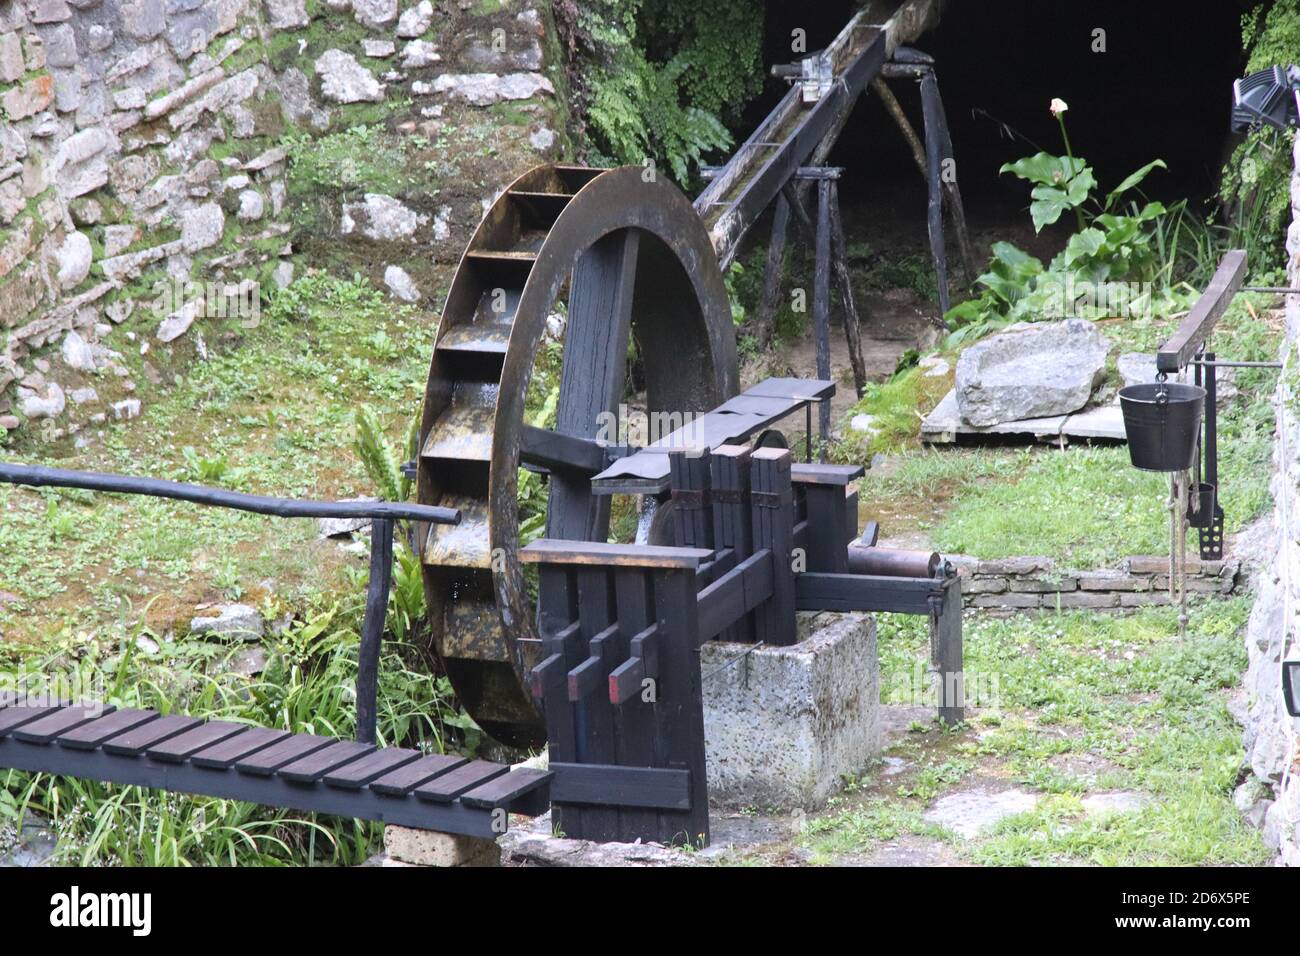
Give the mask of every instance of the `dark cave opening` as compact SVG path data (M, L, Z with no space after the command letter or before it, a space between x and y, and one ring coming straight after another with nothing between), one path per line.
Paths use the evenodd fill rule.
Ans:
M949 0L937 24L914 45L934 58L953 140L959 179L974 230L1027 219L1029 185L998 170L1002 164L1041 150L1063 155L1060 131L1048 107L1054 96L1067 101L1066 124L1074 151L1093 165L1101 190L1111 189L1133 170L1158 157L1170 167L1152 174L1141 187L1149 198L1170 201L1186 197L1196 203L1214 197L1221 169L1235 140L1229 129L1232 80L1245 68L1240 39L1242 13L1256 5L1248 0L1189 6L1171 1L1079 3L1075 0L1000 0L995 4ZM847 169L840 189L848 218L882 220L919 238L924 232L925 186L908 148L877 97L868 92L858 103L830 159ZM766 12L765 59L768 64L792 61L791 36L796 27L806 30L809 51L828 44L858 6L849 2L770 4ZM919 96L915 82L895 80L890 84L918 132L922 128ZM763 95L746 112L747 125L757 123L786 90L785 82L769 78ZM1100 35L1105 52L1093 50Z

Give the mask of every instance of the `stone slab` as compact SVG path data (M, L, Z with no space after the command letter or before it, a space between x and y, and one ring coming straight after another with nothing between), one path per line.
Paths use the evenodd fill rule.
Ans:
M1120 408L1116 405L1095 406L1072 414L1007 422L985 427L970 426L960 419L955 388L949 391L936 407L921 423L921 436L923 441L939 444L956 442L962 437L986 435L1030 436L1038 440L1068 438L1126 441Z

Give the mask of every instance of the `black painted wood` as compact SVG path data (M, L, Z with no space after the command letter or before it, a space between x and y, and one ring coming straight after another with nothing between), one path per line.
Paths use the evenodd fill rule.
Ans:
M932 643L936 657L934 662L941 684L939 719L949 725L960 723L964 718L965 689L964 680L961 579L955 575L944 582L942 599L939 610L931 613Z
M551 772L527 768L519 768L495 777L463 794L460 799L466 806L489 810L504 809L515 813L514 808L525 797L541 788L545 788L554 776Z
M14 739L32 743L47 744L64 733L74 730L112 712L112 706L94 705L75 705L63 708L37 720L26 723L13 730Z
M134 709L122 709L114 711L106 716L60 735L56 742L61 746L81 750L93 750L105 741L159 718L157 712Z
M588 660L596 660L597 673L592 685L604 691L587 695L574 704L577 724L576 756L579 763L615 762L617 751L615 710L609 699L607 691L609 673L626 657L627 637L621 634L616 624L611 628L615 611L612 577L608 569L583 567L577 571L578 616L583 634L588 643ZM584 833L588 839L607 841L618 839L618 815L616 810L608 808L587 808L582 811Z
M829 314L830 304L831 238L830 209L832 184L830 180L817 181L818 211L816 225L813 302L813 320L815 339L815 352L818 377L824 380L831 379ZM819 405L819 451L822 462L826 460L830 431L830 405L826 401Z
M149 748L147 752L152 759L168 762L181 762L212 746L250 731L249 725L223 721L210 721L193 729L161 742Z
M413 794L421 800L439 803L451 803L463 794L498 776L509 772L509 767L503 765L475 759L415 788Z
M370 783L370 789L385 796L397 797L405 796L420 786L468 763L466 758L453 755L430 755L396 769Z
M298 783L316 782L326 774L374 752L376 748L372 745L353 741L338 741L284 766L279 769L278 773L285 778Z
M771 552L766 549L751 556L698 594L699 633L704 640L713 639L774 595Z
M921 614L928 614L930 610L930 598L938 588L937 582L930 578L911 578L808 572L795 577L796 604L799 610L852 611L870 611Z
M334 739L314 735L300 734L290 736L266 748L240 759L235 762L235 767L239 772L253 775L268 776L288 765L314 752L336 743Z
M384 748L329 772L324 775L323 780L328 785L345 789L358 789L371 784L401 767L414 762L422 756L418 751L401 748Z
M935 265L940 315L946 314L950 307L945 242L943 224L942 150L943 146L942 113L937 82L933 71L928 71L921 79L920 86L925 136L928 196L927 203L927 225L932 257Z
M618 625L631 637L626 646L626 659L615 668L609 679L609 698L614 707L617 741L614 761L622 766L647 767L657 766L659 755L654 709L659 679L657 626L653 618L654 597L651 576L643 569L614 569L615 600ZM660 832L657 811L630 807L625 804L618 807L618 834L622 836ZM617 672L627 666L622 676Z
M177 764L153 760L146 755L121 757L100 749L90 751L24 742L6 738L0 739L0 766L25 771L86 778L126 785L141 786L354 818L369 819L406 826L485 838L499 836L500 824L488 810L468 807L460 801L441 803L385 797L369 788L351 791L314 784L297 784L278 775L260 776L196 767L192 761Z
M236 737L211 746L193 755L190 762L199 767L213 769L226 769L231 767L238 761L284 740L290 736L287 732L269 728L255 727Z
M551 783L551 797L553 801L606 806L612 804L625 808L640 808L643 812L650 810L690 811L692 798L691 775L690 770L614 765L565 764L550 764L553 779Z
M759 448L751 454L751 509L755 550L768 549L772 554L773 568L772 597L754 611L756 639L772 646L786 646L795 643L797 636L795 622L795 576L791 565L794 533L794 501L791 480L791 455L787 449Z
M180 715L169 715L142 725L105 741L102 745L104 751L112 755L134 757L143 754L151 747L201 724L198 719Z
M0 738L7 736L19 727L51 715L63 709L62 705L53 704L33 707L12 706L0 712Z
M662 810L659 817L659 841L671 844L689 843L707 845L709 838L708 808L701 680L698 651L700 642L696 585L693 575L683 570L655 570L654 575L655 605L660 642L659 651L661 673L655 710L660 768L689 770L691 774L691 808L683 811Z

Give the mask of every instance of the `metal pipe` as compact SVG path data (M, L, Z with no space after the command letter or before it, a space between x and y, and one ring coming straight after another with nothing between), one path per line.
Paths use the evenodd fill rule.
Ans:
M460 524L460 513L458 509L394 502L331 502L285 499L244 493L175 481L5 463L0 463L0 483L37 487L66 487L105 492L159 497L280 517L343 518L358 518L419 521L440 524Z
M1211 367L1258 368L1282 368L1284 363L1273 361L1243 361L1209 360L1194 359L1188 364L1193 365Z
M378 670L390 588L393 557L393 523L391 518L381 518L373 521L371 537L370 572L358 657L357 692L357 741L375 746L377 734L377 696Z
M933 577L943 561L938 553L922 551L863 546L851 543L848 547L848 566L851 573L866 575L916 578Z

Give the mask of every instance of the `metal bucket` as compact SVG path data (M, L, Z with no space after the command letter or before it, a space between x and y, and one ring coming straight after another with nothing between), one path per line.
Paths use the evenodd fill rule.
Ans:
M1147 383L1123 387L1119 394L1131 463L1138 469L1157 472L1176 472L1191 468L1195 462L1206 390L1198 386L1176 383Z

